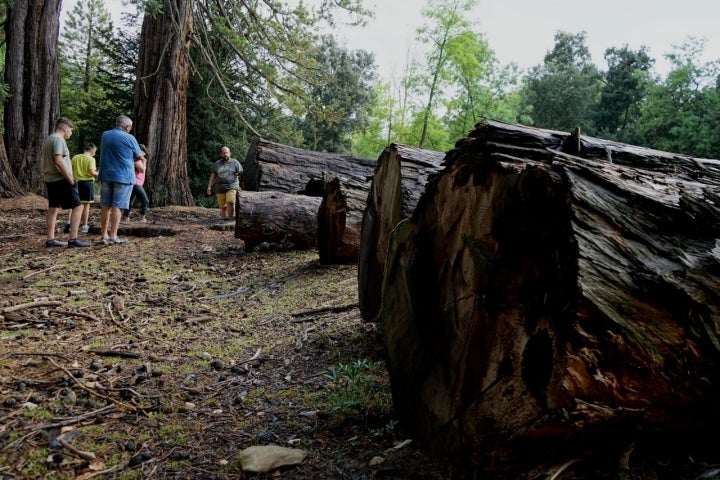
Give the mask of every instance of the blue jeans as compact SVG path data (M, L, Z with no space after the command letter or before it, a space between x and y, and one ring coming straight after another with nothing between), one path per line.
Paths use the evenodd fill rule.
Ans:
M145 215L149 207L149 199L142 185L134 185L132 191L129 202L128 208L123 210L123 214L125 217L129 217L131 209L136 198L140 199L141 203L140 211L141 215Z

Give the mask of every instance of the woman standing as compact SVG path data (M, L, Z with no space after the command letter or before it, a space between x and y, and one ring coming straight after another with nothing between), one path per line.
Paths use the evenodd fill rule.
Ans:
M135 180L128 207L124 212L122 219L123 222L130 222L130 211L136 198L140 199L141 203L140 210L141 217L138 221L142 223L147 223L146 214L149 207L149 199L143 187L147 165L147 157L148 155L146 146L143 144L139 144L139 146L144 155L135 160Z

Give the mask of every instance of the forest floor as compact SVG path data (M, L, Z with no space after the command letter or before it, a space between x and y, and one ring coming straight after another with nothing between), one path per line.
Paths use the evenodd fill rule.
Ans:
M261 247L247 253L230 224L218 218L218 209L176 207L152 208L146 224L121 225L120 235L131 240L128 244L105 246L100 240L97 209L90 214L96 226L79 238L93 242L92 248L45 248L46 200L34 195L0 201L0 479L172 478L199 479L284 478L288 479L465 478L460 470L439 460L435 462L400 434L394 420L378 325L362 322L357 305L357 270L355 265L319 265L316 251L284 251ZM276 445L302 451L305 459L296 464L270 468L267 473L244 473L240 460L245 447ZM62 229L67 216L64 211L57 224L57 239L68 240Z
M16 199L0 199L0 479L176 478L181 479L467 479L488 477L428 454L405 436L394 418L379 326L361 321L357 305L357 270L355 265L319 265L316 252L258 248L247 252L230 224L219 220L217 209L174 207L150 209L148 225L133 223L120 227L129 244L103 246L96 226L80 237L94 243L89 249L45 248L45 199L32 195ZM718 465L676 450L645 458L634 453L632 467L626 456L579 470L574 460L526 478L581 479L720 478ZM255 457L246 448L254 446L281 446L293 456L285 465L250 466L242 459ZM61 231L65 213L57 226L59 240L68 239ZM91 212L97 225L98 210ZM703 445L716 445L709 438Z

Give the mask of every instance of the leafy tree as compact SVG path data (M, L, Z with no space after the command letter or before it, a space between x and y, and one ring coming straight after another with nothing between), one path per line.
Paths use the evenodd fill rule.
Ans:
M445 119L450 139L458 139L463 137L483 118L491 118L511 122L516 120L518 115L517 95L513 95L513 86L519 82L516 64L500 68L494 54L481 34L468 31L452 39L448 44L448 61L451 73L451 84L457 87L455 96L448 101Z
M428 5L422 12L427 21L417 31L419 41L430 46L426 62L426 67L418 77L419 82L417 84L426 100L421 112L420 136L418 142L418 148L423 148L428 138L429 129L431 120L435 115L434 110L442 98L444 89L449 83L451 74L448 65L450 51L454 42L460 42L459 38L468 34L470 30L470 23L464 18L463 13L470 10L476 5L478 0L429 0ZM436 140L435 144L441 143Z
M155 171L151 163L148 181L157 205L174 204L185 205L193 202L187 175L187 129L186 118L188 78L192 69L188 52L193 48L200 50L199 58L208 65L215 81L230 103L235 104L234 113L249 134L272 139L272 132L261 118L248 118L230 95L241 91L244 99L252 99L255 105L280 106L294 113L308 109L307 85L316 84L317 71L316 64L306 53L311 51L317 37L312 33L319 21L329 19L330 6L364 14L360 0L324 0L318 10L309 10L301 3L290 9L274 1L246 2L217 2L210 0L163 0L162 11L155 15L147 8L144 22L135 95L137 135L145 138L156 166L163 166ZM245 75L239 78L224 78L211 46L210 38L219 39L232 54L232 67ZM228 83L239 82L251 76L254 82L247 84L237 83L233 89L228 88Z
M521 109L527 110L532 107L532 122L539 127L567 131L580 127L582 132L591 134L595 132L592 114L595 110L600 84L601 75L591 60L591 56L585 43L586 33L573 34L559 31L555 34L555 44L553 50L545 55L543 64L532 68L525 79Z
M641 47L638 51L630 51L626 45L621 48L610 48L605 51L605 58L609 68L605 76L605 82L601 89L599 103L595 121L598 135L604 138L627 142L635 129L639 120L641 103L645 95L647 87L651 81L650 70L654 63L654 59L650 58L645 47Z
M70 150L80 152L84 143L91 142L98 144L101 133L111 125L113 120L119 113L128 110L118 110L119 105L108 97L107 85L112 83L105 80L100 82L99 77L105 76L111 71L113 61L109 55L110 49L106 42L112 37L112 19L102 0L78 0L66 18L60 39L60 76L63 114L74 120L76 128L75 133L68 143Z
M309 95L313 101L307 113L299 124L303 132L305 147L312 150L342 153L351 152L353 132L362 130L367 127L369 121L366 113L373 101L374 92L373 85L376 78L374 55L361 50L350 51L338 45L334 37L324 36L320 45L315 49L314 56L318 66L325 75L321 82L311 87Z
M643 103L643 107L636 144L646 145L657 149L700 157L717 158L720 147L720 133L717 128L720 117L720 99L718 82L720 81L720 61L702 63L701 56L706 44L705 40L689 37L685 43L674 46L674 51L665 56L671 61L672 69L664 80L651 86Z
M379 157L384 148L390 143L390 134L389 130L392 125L392 117L394 102L390 95L389 84L385 82L378 82L375 86L374 101L368 114L368 123L367 127L354 133L353 140L352 153L356 156L368 158L375 158Z

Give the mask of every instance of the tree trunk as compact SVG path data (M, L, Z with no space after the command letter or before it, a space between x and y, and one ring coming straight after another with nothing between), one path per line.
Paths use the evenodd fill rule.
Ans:
M0 135L0 198L13 198L23 196L25 193L19 182L13 173L10 163L8 159L4 143L3 137Z
M253 191L271 190L321 197L324 193L324 178L337 177L347 188L368 191L376 161L342 154L316 152L256 139L250 146L243 165L245 173L245 189Z
M5 80L10 89L4 110L5 142L8 157L13 173L23 188L39 193L45 192L42 170L42 147L45 137L50 134L60 114L59 105L58 56L57 47L59 31L60 0L27 0L13 2L5 26L6 37Z
M401 222L392 233L383 283L381 309L394 404L402 422L422 443L459 461L481 465L488 473L517 478L535 462L563 462L604 446L608 438L624 438L665 429L698 427L717 417L720 304L720 161L698 159L580 136L577 143L567 134L485 121L446 156L446 168L429 182L412 218ZM575 156L562 151L574 144L580 148Z
M162 13L155 17L145 14L142 28L138 70L134 98L135 107L134 118L134 132L139 142L147 145L149 158L146 182L146 189L152 204L156 206L178 205L183 206L193 206L194 202L189 183L187 168L187 90L189 78L188 50L192 34L192 9L190 0L165 0Z
M382 280L390 234L399 221L410 216L415 208L429 176L438 171L445 154L394 143L384 149L379 158L367 198L362 220L361 235L358 257L358 286L359 306L362 318L366 321L377 321L380 308Z
M245 243L245 248L250 249L262 243L281 244L284 248L307 249L315 247L316 243L318 210L321 198L290 194L283 192L256 192L240 191L236 202L235 237L242 239Z
M318 212L318 224L317 243L320 263L326 265L353 262L357 262L360 243L360 233L362 221L362 213L364 209L367 191L350 190L345 188L337 177L326 184L325 191Z

